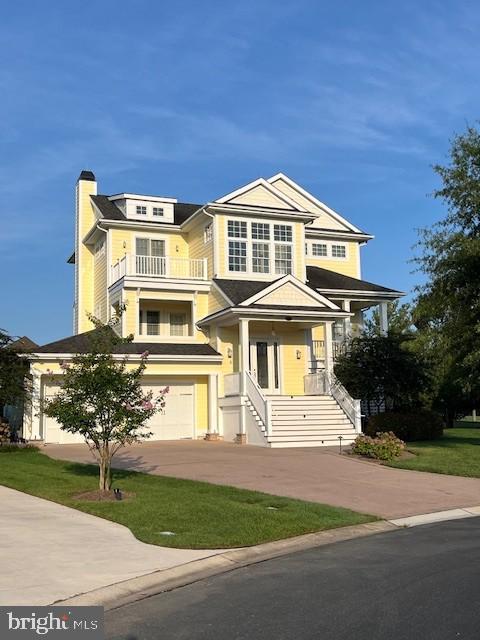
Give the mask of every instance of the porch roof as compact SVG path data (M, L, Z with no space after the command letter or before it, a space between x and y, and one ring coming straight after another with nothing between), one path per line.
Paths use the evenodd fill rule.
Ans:
M334 292L339 294L343 292L374 293L378 295L385 294L391 297L400 297L404 295L402 292L363 280L314 266L307 266L307 284L312 288L326 294Z

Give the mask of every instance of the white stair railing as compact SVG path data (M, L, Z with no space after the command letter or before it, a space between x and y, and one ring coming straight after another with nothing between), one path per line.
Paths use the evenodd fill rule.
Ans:
M267 437L271 431L271 402L264 396L262 391L258 384L250 373L245 370L242 374L242 393L247 396L263 423Z
M332 371L324 373L329 395L333 397L342 409L350 421L354 425L356 433L361 433L361 413L360 400L352 398L346 389Z

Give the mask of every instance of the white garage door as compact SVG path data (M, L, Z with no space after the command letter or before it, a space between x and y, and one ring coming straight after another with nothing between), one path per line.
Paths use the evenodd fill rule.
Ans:
M155 414L150 420L147 426L154 435L149 440L173 440L189 438L194 438L194 388L193 384L185 383L181 384L165 382L145 383L143 386L145 392L152 390L155 398L159 395L159 391L167 385L170 387L169 393L165 395L165 407L163 411Z
M69 433L61 430L59 423L53 418L43 415L43 425L44 441L47 443L61 443L59 444L83 443L84 439L81 435ZM59 383L51 382L44 385L44 398L48 399L54 396L59 391L60 387Z

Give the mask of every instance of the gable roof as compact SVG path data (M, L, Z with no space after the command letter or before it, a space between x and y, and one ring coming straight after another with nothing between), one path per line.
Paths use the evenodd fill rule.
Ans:
M314 307L318 305L324 307L334 310L340 310L337 305L311 287L302 282L291 274L287 274L271 283L261 291L253 295L242 302L240 306L255 306L264 305L300 307ZM289 301L285 302L281 302L282 299Z
M181 344L177 343L143 342L131 342L116 345L113 350L113 353L120 355L126 354L139 355L147 351L152 355L185 356L219 356L220 354L208 344ZM94 329L87 332L67 337L47 344L34 349L34 354L76 354L87 353L91 346L91 342L98 330Z
M36 343L27 336L22 336L11 342L6 348L15 350L16 351L26 353L30 352L38 347L38 344Z
M265 289L272 284L272 281L258 281L238 280L222 279L214 278L213 280L229 300L235 305L237 305Z
M125 221L129 220L124 214L118 206L105 195L94 195L90 196L92 200L104 219L111 220L118 220ZM199 209L204 205L189 203L174 203L174 219L172 224L179 225L186 221L190 217ZM157 224L159 221L145 220L141 223L147 223L151 222ZM170 224L167 222L163 222L163 224Z
M396 294L400 297L403 293L397 290L392 289L366 281L318 267L314 266L306 266L308 285L318 290L327 292L336 291L353 291L387 293Z
M304 208L279 190L273 185L263 178L259 178L226 195L213 201L219 204L236 204L241 205L248 204L251 206L260 206L263 208L285 209L290 211L305 212ZM247 203L239 199L250 193L263 192L269 197L270 202L265 205L259 202L257 205L253 202Z

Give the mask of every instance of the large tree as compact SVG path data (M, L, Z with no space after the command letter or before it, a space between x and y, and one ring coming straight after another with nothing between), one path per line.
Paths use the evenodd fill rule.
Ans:
M140 441L152 435L147 426L148 419L165 406L165 398L168 388L162 389L155 399L152 393L143 393L141 382L149 353L142 353L139 365L131 366L128 356L116 355L123 350L117 346L131 341L131 337L126 339L119 338L110 325L102 325L95 318L91 318L98 327L89 334L89 351L75 356L70 363L62 363L63 374L60 391L50 400L45 401L43 408L45 414L56 419L60 424L62 430L83 436L99 465L99 490L106 491L111 490L111 465L114 454L123 446Z
M397 300L387 302L388 326L388 333L398 335L411 333L413 328L412 324L411 307L408 303L401 303ZM365 318L364 327L364 332L368 335L377 336L381 335L380 313L376 306L372 311L370 315Z
M449 162L446 166L436 165L433 170L441 177L442 185L433 194L447 205L447 215L430 229L422 230L419 243L420 253L415 259L418 268L426 277L425 283L418 287L413 319L418 329L420 345L430 357L436 385L434 403L442 407L449 422L458 413L464 413L479 404L480 393L480 133L475 127L469 126L464 134L455 136L451 143Z
M27 366L24 358L21 357L21 353L19 349L15 347L16 340L10 336L4 330L0 329L0 409L3 405L12 404L16 404L22 402L26 393L26 378Z

